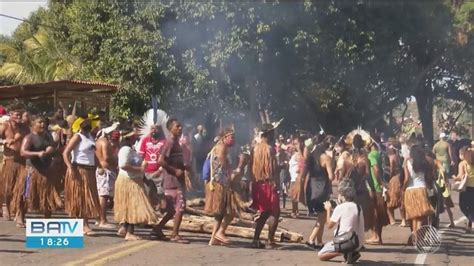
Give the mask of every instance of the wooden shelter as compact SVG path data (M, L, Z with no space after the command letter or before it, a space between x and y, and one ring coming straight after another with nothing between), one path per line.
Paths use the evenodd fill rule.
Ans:
M8 101L16 99L26 102L51 102L56 109L60 101L66 105L77 102L80 102L83 108L90 107L97 107L108 110L110 105L111 96L118 91L119 87L120 86L101 82L93 81L65 80L58 81L52 81L40 83L5 86L0 86L0 101Z

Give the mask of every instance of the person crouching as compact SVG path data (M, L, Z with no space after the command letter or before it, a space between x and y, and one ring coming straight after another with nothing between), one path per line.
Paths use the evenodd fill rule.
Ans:
M360 207L354 201L356 193L353 181L345 179L339 183L338 190L338 198L341 203L333 211L331 203L327 200L324 204L327 214L327 223L328 229L333 229L337 224L337 228L334 233L334 236L340 236L345 233L354 232L358 240L358 244L352 252L341 253L336 251L336 247L333 241L327 242L319 252L318 256L321 261L328 261L338 256L343 255L346 262L351 264L357 261L361 257L359 251L364 244L364 217Z

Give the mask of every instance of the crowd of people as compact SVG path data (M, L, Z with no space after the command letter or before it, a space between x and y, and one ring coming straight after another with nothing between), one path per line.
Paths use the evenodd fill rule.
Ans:
M180 226L186 206L186 194L191 190L202 190L205 194L205 212L215 220L209 245L228 245L232 242L226 235L226 229L239 212L252 212L255 223L255 232L251 248L274 248L278 246L274 239L281 213L280 203L286 208L286 199L291 201L291 218L302 217L299 206L306 205L308 216L314 216L315 224L306 244L319 252L319 259L328 260L343 254L347 262L355 262L360 256L359 250L365 245L382 245L383 227L396 225L394 210L399 209L401 218L400 227L411 227L412 233L425 224L439 225L439 214L446 211L450 220L449 228L455 226L451 210L454 206L450 192L451 181L467 180L466 188L460 194L459 206L467 219L466 232L471 231L474 214L474 153L471 142L461 141L453 131L449 141L447 134L442 133L438 142L431 148L418 137L382 139L379 134L354 134L337 138L320 132L314 136L298 134L286 138L282 135L275 138L277 124L264 124L255 130L255 137L251 142L237 149L234 128L226 128L212 141L206 142L208 131L201 125L183 135L183 125L176 118L169 118L163 123L152 123L148 134L140 136L138 125L129 121L109 122L104 113L65 117L61 108L52 117L32 116L19 103L0 110L0 135L3 157L0 178L0 198L3 205L1 214L6 221L14 219L17 227L24 227L26 212L41 212L47 219L62 208L69 217L84 219L84 234L89 237L95 234L88 221L93 218L99 228L117 229L117 234L128 240L142 239L134 230L136 225L151 226L150 237L184 244L190 242L180 235ZM349 252L338 252L334 241L323 242L324 227L331 229L337 225L336 234L351 231L359 237L356 247ZM268 239L266 243L259 241L264 225L268 223ZM173 228L169 237L163 233L166 223L173 219ZM107 220L107 209L113 205L113 218L119 227ZM370 237L366 241L363 234L370 230ZM414 234L410 234L409 243L414 242ZM337 202L329 199L337 194ZM335 183L339 188L333 193Z

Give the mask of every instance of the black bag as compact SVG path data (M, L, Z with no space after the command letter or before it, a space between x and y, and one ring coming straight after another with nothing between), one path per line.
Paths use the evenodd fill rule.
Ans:
M335 252L340 253L347 253L356 251L356 250L359 246L359 239L356 233L352 231L350 232L346 232L339 235L340 223L340 221L338 227L336 231L336 235L333 240L334 245L335 249ZM358 218L361 210L359 205L357 205L358 213Z

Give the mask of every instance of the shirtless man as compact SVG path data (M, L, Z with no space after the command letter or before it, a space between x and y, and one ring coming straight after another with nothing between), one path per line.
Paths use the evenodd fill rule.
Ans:
M107 203L109 197L113 197L115 180L116 180L116 176L118 160L117 155L113 151L113 146L111 140L111 134L119 124L115 124L110 127L102 129L98 134L98 138L96 142L96 154L99 164L96 172L97 186L101 209L100 209L98 226L102 228L116 228L112 224L108 224L106 215Z
M22 140L29 132L29 126L22 124L21 119L22 109L20 105L16 105L9 108L10 112L10 119L7 123L0 124L0 138L4 147L4 160L2 170L0 174L0 183L2 183L3 189L2 193L3 195L2 203L6 205L2 207L3 213L4 220L11 220L10 206L14 204L24 204L20 202L16 203L11 203L14 196L14 189L18 179L25 178L20 176L25 166L25 159L20 156L20 151ZM20 216L22 212L18 211L15 215Z

